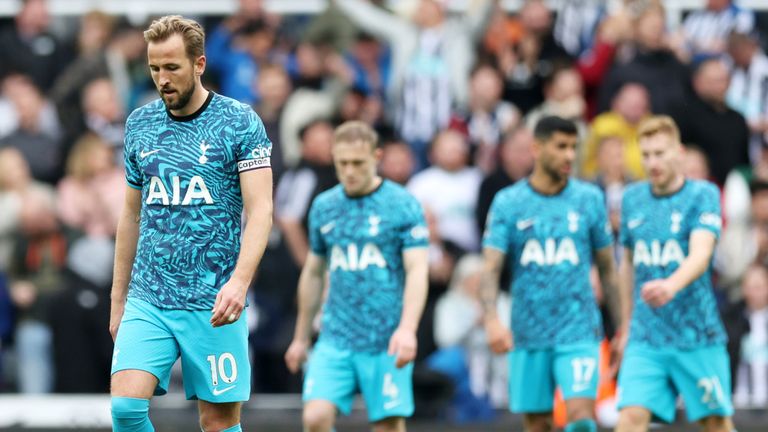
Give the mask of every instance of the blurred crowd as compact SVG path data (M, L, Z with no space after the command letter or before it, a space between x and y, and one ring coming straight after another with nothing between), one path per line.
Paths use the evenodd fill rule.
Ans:
M661 0L570 0L554 11L542 0L526 0L518 11L504 11L497 0L473 0L459 13L440 0L402 0L393 11L377 0L334 0L318 15L278 15L265 10L262 0L240 0L238 12L228 17L198 17L207 31L205 87L252 105L263 121L274 146L275 222L265 257L251 291L250 319L255 392L298 392L301 378L289 376L282 359L294 326L298 274L307 253L307 213L313 197L336 184L330 151L334 126L348 120L363 120L379 131L383 152L380 174L407 187L423 203L430 228L430 290L420 334L415 393L429 403L445 402L456 420L477 419L506 404L506 360L492 356L485 343L478 299L480 241L491 200L498 190L526 176L532 168L532 126L544 115L556 115L576 121L581 137L575 174L602 187L614 229L618 229L622 190L627 183L644 178L635 126L649 114L670 114L678 123L686 149L685 168L688 177L711 180L721 188L725 225L715 258L717 293L729 333L736 407L768 408L768 59L764 51L768 17L727 0L707 0L704 8L687 12L679 26L670 26ZM112 343L107 328L115 230L125 187L122 153L125 119L132 110L158 96L148 75L142 31L146 25L95 11L76 17L51 17L46 0L23 0L19 14L0 23L0 249L0 388L1 392L106 392L108 385ZM510 310L507 294L500 296L500 310ZM607 334L612 333L610 318L605 313Z

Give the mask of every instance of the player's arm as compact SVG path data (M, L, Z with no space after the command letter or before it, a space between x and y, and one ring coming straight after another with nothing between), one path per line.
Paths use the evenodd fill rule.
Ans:
M405 280L403 306L399 325L390 339L388 353L396 355L396 367L402 367L415 359L417 348L416 333L426 300L428 288L428 247L413 247L406 249L403 253L403 258L405 274Z
M505 257L505 253L497 249L489 247L483 248L484 266L484 271L481 279L480 296L485 326L489 344L491 348L495 353L500 354L509 351L512 347L512 335L510 331L501 321L498 316L496 303L501 274Z
M651 280L643 285L641 292L643 299L652 306L657 307L663 306L673 299L676 294L702 275L709 268L717 238L714 232L704 229L698 229L691 232L689 243L689 254L681 263L679 267L671 275L664 279Z
M312 331L312 323L319 309L321 304L325 273L326 263L324 258L311 252L307 256L305 264L300 275L298 286L298 314L293 339L285 355L285 359L288 369L293 373L298 372L306 357Z
M621 332L627 329L628 323L628 319L629 307L627 306L629 301L629 293L620 288L614 261L612 245L595 251L595 261L604 295L605 295L609 309L617 329Z
M232 275L218 293L210 322L215 327L229 324L238 320L245 305L246 294L256 270L265 250L272 222L272 169L257 169L240 173L240 183L245 216L245 224L240 252Z
M139 234L139 226L142 202L141 191L132 187L126 187L124 206L118 222L116 237L116 242L111 299L110 321L109 330L114 340L117 334L118 328L123 315L131 273L136 254L137 245Z

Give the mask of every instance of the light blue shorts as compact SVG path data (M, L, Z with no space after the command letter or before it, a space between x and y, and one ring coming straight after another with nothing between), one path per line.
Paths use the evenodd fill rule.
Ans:
M565 400L576 398L596 399L599 371L599 343L583 343L581 344L563 345L542 349L515 349L509 354L510 366L510 410L515 413L547 413L553 410L555 389L559 386Z
M338 349L326 343L318 342L310 357L307 372L304 380L303 399L305 403L312 400L325 400L334 404L340 412L348 416L351 411L354 396L358 390L362 393L367 408L369 421L374 422L390 417L409 417L413 414L414 408L412 385L413 362L398 370L395 365L395 357L385 353L363 353Z
M657 348L639 344L632 344L626 349L621 366L618 384L618 409L633 406L644 407L661 420L668 422L674 421L677 395L681 395L686 407L687 418L693 422L709 416L729 416L733 414L729 365L729 359L724 345L718 345L689 350L670 348Z
M235 323L216 328L210 325L211 312L207 310L194 311L161 309L145 301L129 298L118 332L113 355L112 374L122 370L136 369L152 373L159 381L154 394L161 395L167 392L172 366L180 356L186 399L198 399L214 403L247 401L250 395L251 371L248 355L248 332L245 310Z

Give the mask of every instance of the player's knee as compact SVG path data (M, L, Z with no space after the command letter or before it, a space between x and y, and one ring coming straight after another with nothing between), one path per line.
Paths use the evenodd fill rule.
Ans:
M405 432L405 419L401 417L391 417L375 422L373 426L373 432Z
M228 416L223 416L212 413L201 413L200 418L200 425L203 432L231 432L240 430L239 419Z
M547 413L548 414L525 414L524 419L525 428L526 432L548 432L552 430L552 425L551 414Z
M731 423L730 418L726 417L714 416L709 417L705 418L700 422L702 426L702 430L705 432L732 432L733 428Z
M111 409L113 424L113 428L115 432L153 432L154 430L149 419L149 400L145 399L122 397L113 397L111 400Z
M335 414L332 410L324 406L318 406L310 403L304 407L302 418L305 429L310 432L324 432L330 430L333 426Z
M648 424L650 421L650 413L643 409L628 408L621 410L616 430L618 432L623 432L646 431Z

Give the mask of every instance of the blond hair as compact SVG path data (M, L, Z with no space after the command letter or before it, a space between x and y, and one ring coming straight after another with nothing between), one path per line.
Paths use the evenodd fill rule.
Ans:
M680 134L679 129L675 122L671 117L664 115L656 115L641 121L638 127L638 139L647 138L659 134L663 134L672 138L675 143L680 144Z
M147 43L160 42L164 41L176 34L180 34L183 39L187 56L193 60L205 54L204 46L205 44L205 33L200 24L193 20L177 15L168 15L153 21L147 30L144 31L144 38Z
M372 151L378 147L378 134L367 124L361 121L348 121L337 127L334 133L334 144L343 142L348 143L362 142L369 145Z
M78 180L83 181L88 179L95 174L90 167L90 156L100 150L105 149L110 149L103 139L93 133L86 133L78 139L72 148L66 162L66 174Z

